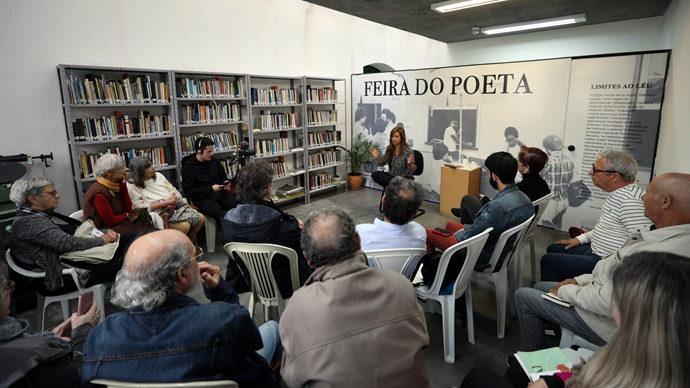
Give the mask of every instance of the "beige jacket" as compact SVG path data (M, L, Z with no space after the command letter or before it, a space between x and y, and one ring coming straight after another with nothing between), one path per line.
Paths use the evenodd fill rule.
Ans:
M414 289L409 280L399 273L368 267L364 253L358 250L351 258L337 264L317 268L302 288L295 292L280 320L280 336L285 349L281 369L282 378L291 388L301 387L308 383L310 388L333 387L430 387L424 360L423 350L429 343L424 314L417 301Z
M558 291L558 296L574 305L577 312L592 330L603 339L608 342L618 329L613 316L613 312L611 308L612 296L611 274L618 265L624 264L624 258L634 253L648 251L671 253L686 257L690 256L690 224L662 228L651 231L634 232L625 246L597 263L592 273L579 276L575 278L578 284L562 286Z

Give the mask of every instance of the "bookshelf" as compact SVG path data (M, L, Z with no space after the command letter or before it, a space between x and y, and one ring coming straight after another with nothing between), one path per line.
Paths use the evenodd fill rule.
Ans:
M86 191L95 179L93 167L97 158L103 153L119 153L127 160L137 156L148 156L159 171L178 171L179 160L175 126L175 113L173 109L170 71L164 70L68 65L57 65L74 181L80 208ZM171 182L176 182L177 173L171 173Z
M274 168L274 194L277 189L285 185L304 186L305 178L307 171L305 167L304 142L305 131L304 122L303 77L287 77L255 76L248 76L250 88L250 107L249 111L250 125L249 137L251 146L255 149L256 153L252 160L265 160ZM278 203L299 198L308 199L307 190L287 198L274 198L274 202Z
M342 79L304 77L303 81L305 97L304 114L306 118L305 135L307 150L306 154L308 177L307 204L310 200L311 194L330 189L345 186L345 162L343 151L336 147L345 146L346 126L345 114L346 102L346 81ZM339 176L340 180L336 182L333 176Z
M194 152L195 140L199 137L207 137L214 141L214 156L220 160L229 178L234 177L238 169L238 165L234 157L238 145L244 139L242 134L246 132L248 112L247 97L247 75L243 74L196 72L180 72L174 71L172 75L174 82L174 95L177 117L176 124L179 146L178 153L182 158Z

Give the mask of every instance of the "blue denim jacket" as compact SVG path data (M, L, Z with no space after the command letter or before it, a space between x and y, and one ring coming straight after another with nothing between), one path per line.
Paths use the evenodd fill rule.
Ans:
M475 269L480 271L486 268L488 265L495 246L502 232L523 222L534 214L534 208L530 199L513 184L501 191L489 202L480 209L474 222L455 234L458 241L462 241L478 234L490 227L495 228L489 233L489 237L478 259ZM500 269L503 260L512 247L514 237L507 241L498 263L494 271Z
M97 378L136 382L182 382L186 381L231 379L246 387L276 387L277 383L266 361L255 352L263 347L259 331L245 307L240 305L238 295L221 278L218 286L211 290L204 288L207 297L215 303L199 304L192 298L185 295L173 295L160 306L148 312L138 307L128 312L111 315L89 333L84 349L83 381L88 381Z

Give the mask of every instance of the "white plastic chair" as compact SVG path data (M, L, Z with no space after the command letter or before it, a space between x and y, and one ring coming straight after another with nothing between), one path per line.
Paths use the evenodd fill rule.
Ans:
M271 263L277 253L288 258L293 292L300 288L297 262L299 257L293 249L274 244L262 243L251 243L231 242L224 245L224 249L230 256L230 260L234 259L233 253L237 254L247 267L250 273L252 292L249 303L250 315L253 319L254 308L257 301L264 306L264 320L269 321L270 307L274 306L278 308L278 314L281 315L285 308L289 299L283 299L272 271Z
M69 217L79 221L82 222L83 222L83 210L78 210L74 212L69 216Z
M534 236L536 229L545 210L554 194L550 193L545 196L534 201L533 202L533 206L537 211L534 220L527 229L523 243L518 248L518 256L515 262L516 267L515 272L516 277L514 280L518 288L522 286L522 282L524 269L525 249L525 245L529 242L531 257L531 278L532 282L536 282L536 260Z
M37 292L37 309L42 309L40 315L37 310L37 321L40 331L44 331L45 311L48 305L54 302L61 302L63 319L67 319L70 315L68 302L72 299L76 299L82 294L93 290L94 295L93 300L97 303L100 310L100 321L102 322L105 318L105 310L104 297L107 286L106 284L98 284L85 289L80 284L75 268L63 268L62 275L70 275L77 286L78 290L70 293L52 296L46 296ZM17 264L12 257L9 248L6 253L6 259L9 266L12 270L20 275L31 278L45 278L45 272L36 272L24 269Z
M576 345L582 348L588 349L596 352L600 347L596 345L575 334L571 331L561 326L561 338L559 348L570 348Z
M209 215L205 214L204 215L205 222L204 225L207 248L207 252L215 252L216 239L217 229L217 222L215 218Z
M508 270L515 255L518 247L522 245L526 230L535 217L533 214L530 218L520 224L501 233L492 253L489 263L490 267L480 272L475 271L473 277L490 281L494 283L497 303L497 334L498 338L504 338L505 326L506 304L509 292L508 277ZM494 272L496 266L507 241L512 235L516 236L511 249L507 254L499 270ZM512 289L510 295L514 292Z
M446 362L451 364L455 362L455 341L454 337L455 321L455 300L465 294L468 336L469 343L475 344L474 332L471 287L470 283L472 272L480 254L489 236L489 232L494 228L489 228L479 234L452 246L445 250L441 257L436 275L430 288L424 284L416 288L417 297L421 302L428 303L429 299L440 302L443 324L444 358ZM456 279L451 295L440 295L443 280L452 255L464 248L468 248L464 264Z
M125 382L102 379L95 379L90 381L90 383L104 385L110 388L172 388L176 387L193 388L213 387L232 388L236 388L240 386L235 381L229 380L205 381L184 382L166 383L145 383Z
M411 279L415 269L419 260L426 252L426 248L405 248L401 249L390 249L370 250L364 252L369 260L370 266L400 273Z

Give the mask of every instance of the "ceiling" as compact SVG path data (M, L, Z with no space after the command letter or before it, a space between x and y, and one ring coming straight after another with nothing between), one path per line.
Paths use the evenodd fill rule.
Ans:
M431 10L430 5L440 0L306 0L305 1L371 21L396 28L436 40L448 43L486 38L488 35L471 33L473 27L481 28L585 13L588 21L575 25L580 26L660 16L664 15L673 0L511 0L443 14ZM569 28L573 26L550 28L552 29Z

